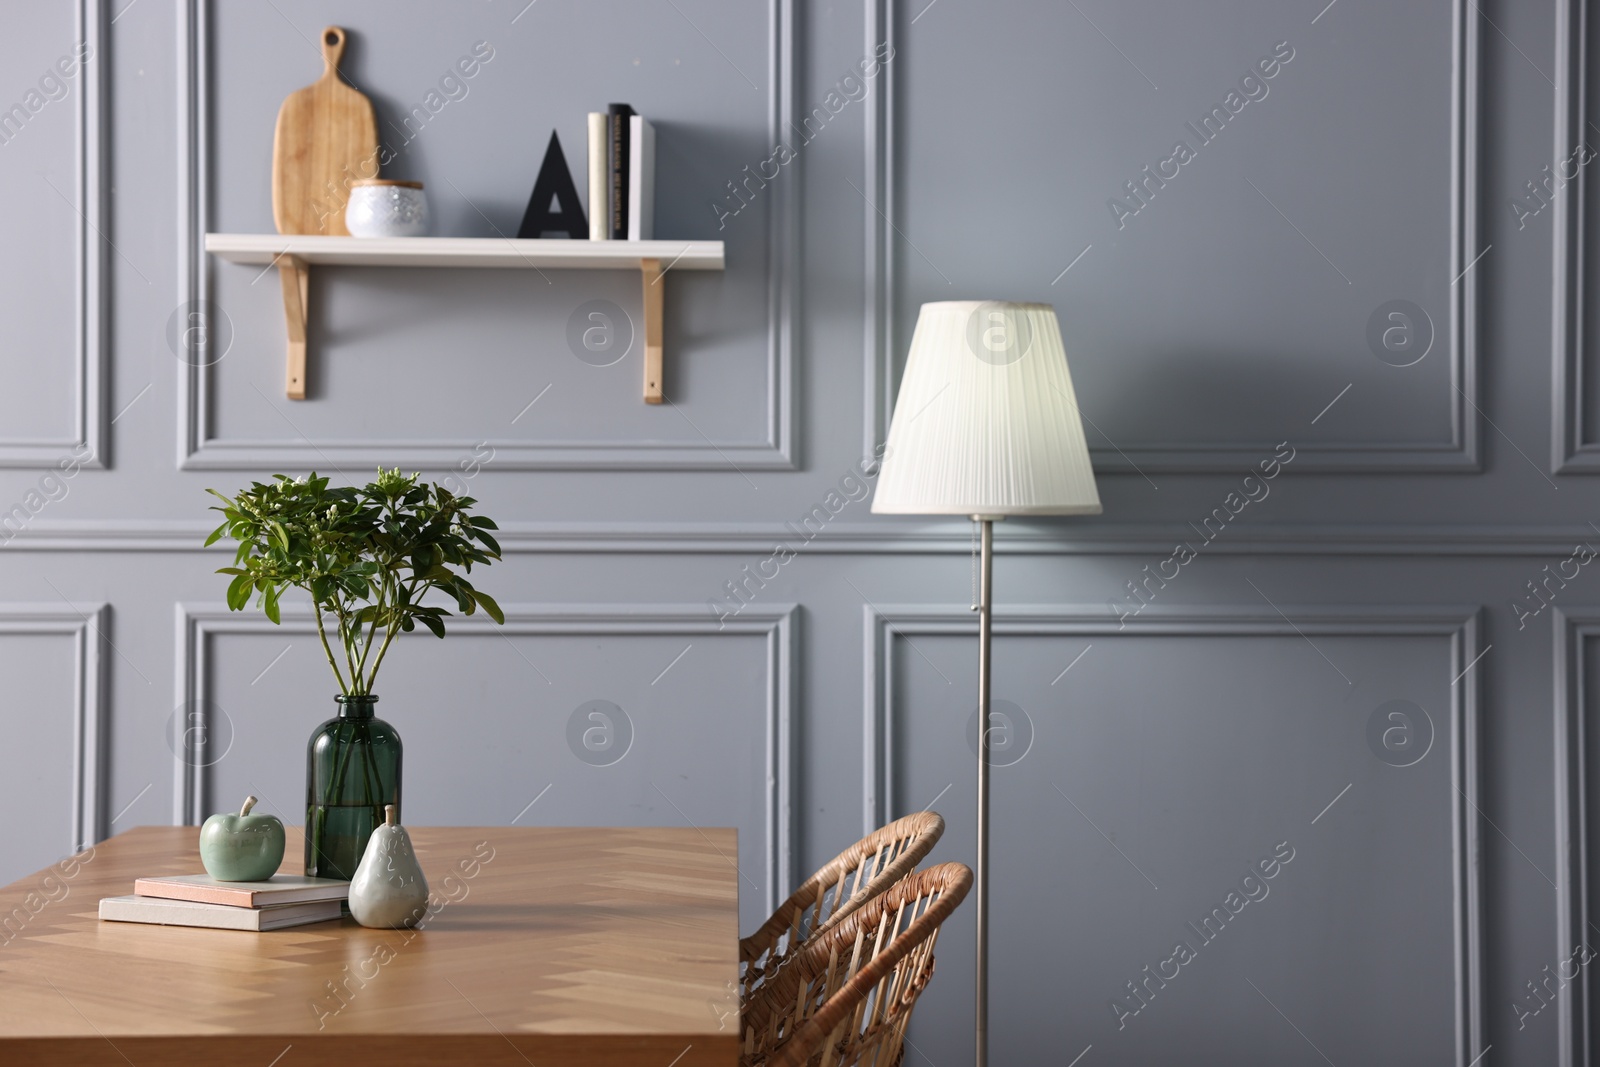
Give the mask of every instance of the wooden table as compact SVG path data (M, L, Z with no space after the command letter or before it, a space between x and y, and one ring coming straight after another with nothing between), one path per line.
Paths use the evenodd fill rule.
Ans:
M501 1067L733 1065L737 1058L737 847L733 829L408 828L430 884L433 912L420 931L367 930L349 918L263 934L98 921L99 898L130 893L135 876L199 871L196 827L140 827L0 890L0 1064L291 1067L446 1064ZM290 827L286 872L300 872L301 833Z

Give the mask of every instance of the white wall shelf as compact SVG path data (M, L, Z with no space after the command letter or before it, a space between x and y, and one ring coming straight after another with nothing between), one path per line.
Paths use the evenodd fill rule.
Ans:
M289 341L286 387L290 399L306 398L306 311L310 266L380 266L426 268L470 268L639 270L642 278L645 364L644 399L652 404L662 402L662 275L672 270L721 270L725 267L723 242L645 241L606 241L482 238L359 238L343 236L256 234L206 234L206 251L229 263L279 267Z

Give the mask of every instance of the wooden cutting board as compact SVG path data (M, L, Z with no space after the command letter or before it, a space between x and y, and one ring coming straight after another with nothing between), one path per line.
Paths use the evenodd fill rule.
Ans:
M279 111L275 133L272 193L275 224L280 233L346 235L344 212L350 185L355 179L377 177L379 166L375 114L368 98L339 79L338 68L348 37L341 27L329 26L321 34L325 70L318 81L289 95Z
M275 130L272 193L275 225L281 234L349 235L343 217L352 181L378 176L379 164L375 116L369 99L339 79L338 68L348 37L342 27L325 27L321 37L325 68L320 80L291 94L281 106ZM305 399L309 270L305 263L291 255L278 258L288 336L286 391L289 399Z

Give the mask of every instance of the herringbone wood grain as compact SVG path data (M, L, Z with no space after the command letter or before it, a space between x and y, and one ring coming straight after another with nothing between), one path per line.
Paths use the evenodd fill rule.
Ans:
M735 1063L737 1053L738 889L736 833L732 829L588 828L408 828L429 882L435 912L420 931L367 930L349 918L264 934L97 921L98 898L129 893L135 876L199 872L196 827L140 827L102 843L77 858L0 889L0 1064L269 1064L290 1045L279 1067L436 1064L636 1065L688 1067ZM287 856L301 856L300 831L290 827Z

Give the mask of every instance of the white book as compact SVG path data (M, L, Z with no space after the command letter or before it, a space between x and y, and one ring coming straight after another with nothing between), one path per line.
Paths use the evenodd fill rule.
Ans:
M608 228L610 215L608 171L610 147L608 133L607 116L606 112L590 112L587 117L588 153L588 212L589 236L591 240L605 240L609 238Z
M630 171L628 185L628 239L633 240L653 240L654 166L654 126L638 114L630 116Z
M99 919L109 921L255 931L268 931L341 918L341 900L315 901L251 908L131 895L103 898L99 901Z

